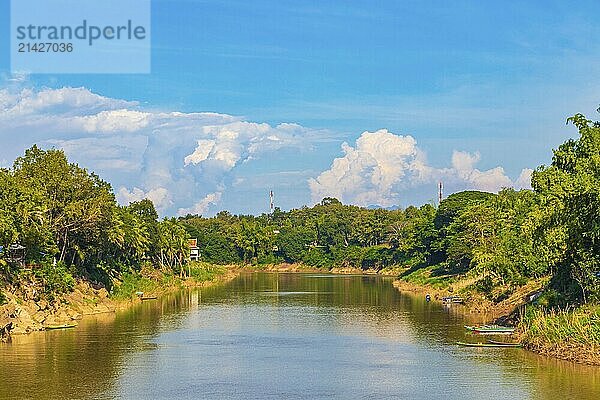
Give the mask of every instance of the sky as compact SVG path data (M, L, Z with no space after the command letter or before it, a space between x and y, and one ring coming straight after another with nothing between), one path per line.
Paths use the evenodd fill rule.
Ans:
M551 149L578 133L564 121L578 111L594 119L600 100L600 24L596 23L600 8L598 1L579 1L576 8L563 1L278 1L152 0L152 72L148 74L13 74L10 70L8 40L0 40L0 166L7 167L32 144L63 149L70 159L93 171L112 184L120 204L149 197L163 216L194 214L213 215L220 210L256 214L268 211L270 189L275 192L275 204L285 210L315 203L330 195L350 204L406 207L436 201L438 181L444 181L445 194L467 189L496 191L504 187L527 188L531 170L551 161ZM9 36L8 0L0 0L0 39Z

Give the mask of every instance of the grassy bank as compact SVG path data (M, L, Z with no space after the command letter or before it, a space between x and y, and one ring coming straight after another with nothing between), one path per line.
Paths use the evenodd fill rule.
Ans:
M530 298L542 290L548 283L549 278L530 279L522 282L492 282L471 270L465 273L456 273L448 270L442 265L435 265L419 268L408 269L401 273L395 284L397 289L422 293L428 293L437 299L447 296L454 295L461 296L465 301L466 310L473 313L482 313L489 314L491 318L497 318L511 313L519 307L529 302Z
M451 274L445 271L440 267L436 265L419 268L405 269L399 273L399 280L404 282L413 284L416 286L427 287L439 290L453 290L452 286L456 281L459 276L458 274Z
M414 270L407 270L393 283L399 290L432 295L436 299L441 300L442 296L459 295L465 300L464 312L469 313L485 313L490 322L517 324L518 339L523 343L525 348L539 354L585 364L600 365L600 305L590 305L560 310L543 307L543 296L539 301L531 299L548 285L548 278L531 280L518 286L508 287L507 285L488 288L483 286L481 280L469 274L443 274L436 265Z
M242 264L238 267L244 271L253 272L263 271L266 272L293 272L304 273L319 272L323 272L327 273L331 269L324 267L316 267L310 266L300 263L276 263L274 264Z
M142 292L146 295L155 295L175 289L193 286L201 286L210 282L217 282L221 280L225 280L227 276L232 276L232 269L224 266L218 266L201 262L192 262L187 265L181 275L163 273L158 270L151 268L144 268L139 272L135 272L123 274L120 282L116 284L111 293L111 298L118 301L133 299L137 297L136 292Z
M525 312L520 325L521 339L526 348L541 354L567 360L596 365L600 365L600 306L587 306L566 310L547 310L539 306L532 306Z

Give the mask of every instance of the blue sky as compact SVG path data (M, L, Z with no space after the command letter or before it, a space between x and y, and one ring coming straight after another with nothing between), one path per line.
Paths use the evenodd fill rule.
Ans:
M162 189L163 215L190 209L210 214L222 209L253 213L265 211L269 187L276 191L278 205L289 208L313 203L320 195L336 195L356 204L419 204L434 199L437 180L444 180L449 191L473 188L487 190L517 182L523 170L550 161L550 149L576 133L564 124L567 116L580 111L593 118L600 101L599 5L597 1L579 1L577 7L558 1L501 2L461 1L174 1L153 0L151 75L31 75L17 79L9 74L8 41L0 41L0 86L13 95L30 88L39 99L39 92L84 87L91 102L100 101L110 110L123 109L122 101L130 102L123 108L153 115L163 112L211 112L274 128L257 133L252 125L235 126L243 131L238 142L227 139L223 146L235 146L237 157L227 165L213 166L211 156L199 157L210 147L220 161L216 132L190 136L175 145L158 134L155 122L133 131L124 128L112 139L126 168L106 167L108 145L98 157L98 148L106 144L101 132L61 133L56 121L37 129L44 134L14 137L32 115L0 119L0 159L7 163L35 140L47 146L63 146L74 160L94 169L120 189L122 202ZM150 141L166 152L172 144L170 166L173 184L156 186L152 163L165 156L148 150ZM8 2L3 0L0 15L1 36L8 36ZM77 112L77 103L64 104L54 117L63 119ZM298 124L294 132L277 128L283 123ZM228 133L230 121L223 117L217 123ZM185 164L183 160L197 150L195 161ZM199 121L191 130L215 123ZM138 151L155 154L141 160ZM181 123L170 120L169 126Z

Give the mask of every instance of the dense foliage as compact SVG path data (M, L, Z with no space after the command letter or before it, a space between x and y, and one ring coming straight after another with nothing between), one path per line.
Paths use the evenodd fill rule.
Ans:
M46 289L52 292L61 292L71 290L73 285L71 274L88 277L108 284L122 273L140 269L143 263L151 263L158 268L179 271L188 251L187 234L174 218L160 221L151 201L145 200L123 207L116 204L110 185L98 177L75 164L69 163L62 151L56 150L44 151L35 146L26 151L24 156L17 159L12 169L0 169L0 263L7 278L15 274L25 266L31 267L38 278L45 282Z
M545 261L552 266L555 272L555 283L560 292L571 293L578 289L584 302L589 299L600 300L600 124L587 119L582 115L578 114L568 120L578 128L580 135L579 140L569 140L561 145L554 153L552 163L549 167L541 166L533 175L532 184L539 197L541 204L538 220L540 238L546 244Z
M530 278L542 276L548 271L536 253L530 215L536 208L536 195L531 191L519 191L505 189L497 195L474 191L462 192L450 195L437 209L428 204L418 208L412 206L402 210L367 209L354 206L343 205L335 199L327 198L314 207L254 216L235 216L222 212L212 218L189 216L181 220L191 235L199 239L204 260L214 263L300 263L316 267L351 267L365 269L380 269L395 266L417 269L435 265L441 271L457 273L474 271L488 287L506 283L519 284Z
M364 268L380 268L401 262L402 253L394 251L390 241L391 234L390 227L404 217L404 211L370 210L354 206L345 206L335 199L327 198L311 209L306 207L285 212L277 209L271 214L258 216L234 216L223 211L213 218L189 216L182 220L191 236L198 237L204 260L215 263L275 263L279 262L300 263L318 267L349 266ZM415 219L424 212L416 209L413 214Z

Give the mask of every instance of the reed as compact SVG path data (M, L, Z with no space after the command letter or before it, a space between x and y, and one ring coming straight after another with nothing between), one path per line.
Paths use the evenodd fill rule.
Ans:
M189 277L197 282L203 282L210 281L216 278L225 274L228 270L223 266L213 265L208 263L195 261L197 262L192 262L185 268L188 268Z
M593 306L589 305L576 308L570 308L561 310L538 308L532 308L527 311L522 319L520 329L522 333L522 342L528 348L537 352L569 360L591 364L600 365L600 306Z

